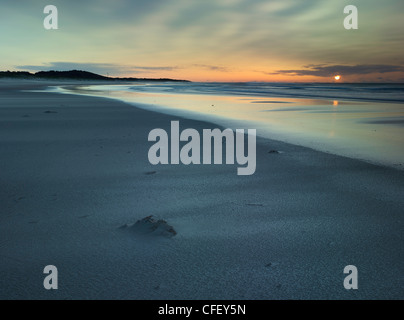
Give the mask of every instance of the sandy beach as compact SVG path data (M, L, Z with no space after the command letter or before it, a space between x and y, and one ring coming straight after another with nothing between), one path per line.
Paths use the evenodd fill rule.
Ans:
M198 129L217 128L214 124L175 117L141 109L110 99L53 93L20 91L39 89L58 83L1 80L0 89L0 299L352 299L404 299L404 171L375 165L298 146L261 138L257 139L257 170L252 176L236 176L237 165L151 165L148 160L148 133L155 128L169 129L171 120L180 120L181 127ZM151 215L163 219L178 233L172 238L152 235L139 235L121 227ZM55 265L59 272L59 289L47 291L43 286L45 265ZM343 268L348 265L356 265L359 273L359 290L345 290Z

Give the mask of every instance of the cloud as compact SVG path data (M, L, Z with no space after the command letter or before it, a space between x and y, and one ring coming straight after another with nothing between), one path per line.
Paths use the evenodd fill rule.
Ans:
M228 72L229 71L228 68L224 67L211 65L199 64L193 64L194 67L200 68L212 71Z
M44 71L55 70L59 71L78 70L83 70L103 75L118 76L134 74L155 73L165 71L173 71L186 68L195 68L223 72L229 72L228 68L213 65L201 64L195 64L179 67L181 66L136 66L106 63L90 63L68 62L52 62L48 63L45 63L41 65L24 65L16 66L16 69L32 71Z
M328 77L332 76L336 74L351 75L361 75L377 73L404 72L404 67L397 65L355 65L351 66L343 65L316 65L310 64L303 67L307 69L289 70L279 70L273 73L266 73L273 75L279 74L297 76L307 76Z
M114 75L121 75L137 73L152 73L158 71L169 71L174 70L179 68L175 66L133 66L116 64L106 63L88 63L66 62L51 62L46 64L40 65L26 65L16 66L16 68L21 70L36 71L43 71L56 70L60 71L77 70L83 70L93 72L98 74L107 75L107 74Z
M130 68L133 70L146 71L171 71L177 69L179 69L179 67L175 66L158 67L142 66L135 66Z
M131 73L127 66L117 64L103 63L88 63L66 62L52 62L41 65L26 65L16 66L16 68L21 70L38 71L44 71L55 70L59 71L78 70L83 70L105 75L106 74L114 74Z
M263 71L278 71L279 75L293 75L308 74L323 79L331 73L331 64L351 65L360 64L366 65L385 64L404 65L402 54L404 46L401 13L404 6L403 0L356 0L358 6L363 8L360 14L360 29L356 32L346 31L343 27L343 6L340 1L303 0L204 0L149 0L99 0L73 1L53 0L52 4L57 6L59 14L59 30L48 31L43 28L43 8L50 2L46 0L2 0L0 25L9 31L1 35L3 68L11 69L17 65L31 70L68 69L81 69L112 76L162 75L175 76L173 71L181 69L181 76L194 80L208 79L245 80L265 80ZM310 67L303 67L307 62L315 63ZM388 17L388 23L379 17ZM276 68L268 69L270 64ZM341 73L349 70L341 69ZM82 63L66 62L77 61Z

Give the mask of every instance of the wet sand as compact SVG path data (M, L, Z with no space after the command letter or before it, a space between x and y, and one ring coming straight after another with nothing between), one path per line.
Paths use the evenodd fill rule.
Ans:
M257 139L257 172L251 176L236 176L236 165L178 165L152 166L146 157L152 143L147 141L148 133L155 128L169 129L171 120L179 120L182 128L206 129L218 126L205 122L189 120L140 109L110 99L40 92L22 92L18 90L40 88L48 83L0 81L0 88L0 276L0 299L404 299L404 237L403 232L404 172L272 140ZM151 215L167 221L178 233L172 238L149 235L140 236L120 227ZM48 291L43 288L43 267L54 264L59 270L59 290ZM354 264L359 270L359 290L348 291L343 288L344 268Z

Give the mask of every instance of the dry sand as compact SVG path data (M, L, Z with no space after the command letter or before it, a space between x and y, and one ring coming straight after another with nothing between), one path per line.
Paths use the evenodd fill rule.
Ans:
M155 128L169 129L171 121L179 118L143 110L109 99L38 92L21 92L16 89L35 89L49 83L0 81L0 299L307 299L404 299L404 237L403 232L404 172L275 141L259 139L257 147L257 172L252 176L236 176L236 165L209 165L189 166L181 165L151 166L148 161L148 133ZM166 220L177 232L176 236L168 238L150 235L140 236L119 227L151 215ZM48 291L43 288L43 267L54 264L59 270L59 290ZM343 268L353 264L359 269L359 290L348 291L343 288ZM180 118L181 128L215 128L212 124ZM268 152L281 149L281 154Z

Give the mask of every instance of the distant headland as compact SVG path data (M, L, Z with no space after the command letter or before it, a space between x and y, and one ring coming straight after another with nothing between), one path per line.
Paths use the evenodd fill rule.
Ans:
M153 81L162 82L166 81L187 82L191 82L187 80L181 80L165 78L144 78L122 77L110 77L104 76L90 72L86 71L79 70L61 71L53 71L41 71L33 73L26 71L0 71L0 78L27 79L31 79L35 80L37 79L44 80L49 79L56 80L97 80L120 81Z

